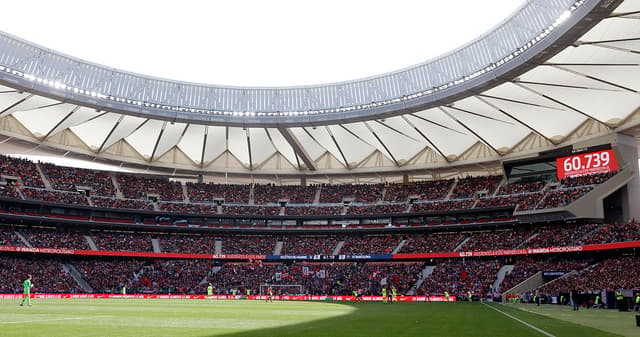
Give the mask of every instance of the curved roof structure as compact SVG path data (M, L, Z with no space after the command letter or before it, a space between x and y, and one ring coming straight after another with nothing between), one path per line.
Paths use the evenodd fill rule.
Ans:
M278 88L249 88L214 86L159 79L108 68L61 54L5 34L0 34L0 132L9 141L19 140L97 158L181 170L224 173L302 175L359 174L418 171L452 166L487 163L614 132L632 132L637 123L636 111L640 105L640 49L639 0L530 0L500 26L470 43L440 57L406 69L369 78L326 85Z

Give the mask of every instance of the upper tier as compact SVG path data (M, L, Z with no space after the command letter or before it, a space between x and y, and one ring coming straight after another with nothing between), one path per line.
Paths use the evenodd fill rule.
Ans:
M265 185L244 185L201 183L183 183L158 176L147 176L73 168L0 156L0 173L5 184L0 185L0 196L18 199L43 201L49 203L92 206L102 208L130 209L194 214L199 215L238 215L271 216L287 215L302 216L390 214L439 212L470 209L487 209L499 207L514 207L519 211L564 207L615 175L610 173L553 180L521 181L508 184L502 176L486 176L396 184L387 184L287 186Z

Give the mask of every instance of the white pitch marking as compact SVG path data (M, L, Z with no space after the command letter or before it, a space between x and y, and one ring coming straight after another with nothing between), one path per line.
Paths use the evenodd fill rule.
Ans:
M512 319L521 323L538 332L548 337L556 337L556 336L531 324L524 321L518 318L498 309L492 306L485 303L481 303L484 305Z

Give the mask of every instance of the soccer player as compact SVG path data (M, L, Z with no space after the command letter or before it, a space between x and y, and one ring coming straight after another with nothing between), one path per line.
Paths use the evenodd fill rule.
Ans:
M209 283L207 289L207 295L209 299L211 299L213 294L213 288L212 283Z
M19 306L23 306L25 301L27 301L28 306L32 306L31 302L30 301L30 292L33 286L32 281L31 283L32 275L28 274L30 275L27 275L27 279L24 280L22 284L23 288L23 298Z
M383 287L382 290L382 296L383 304L387 304L388 303L387 296L387 291L386 287Z
M266 302L273 302L273 290L270 284L267 289L268 299L267 297Z
M467 298L468 302L472 303L471 302L473 301L472 297L472 293L471 290L468 290L467 293Z
M393 287L392 285L391 289L392 301L393 302L397 301L397 290L394 285Z
M125 283L122 287L121 292L123 297L126 298L126 285Z
M445 301L448 302L449 302L449 295L448 291L444 291Z
M246 289L246 291L247 299L251 294L251 290L248 286Z

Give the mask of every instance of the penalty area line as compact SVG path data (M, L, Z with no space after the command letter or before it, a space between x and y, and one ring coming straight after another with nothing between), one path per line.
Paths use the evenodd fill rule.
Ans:
M532 329L548 337L556 337L556 336L531 324L529 323L505 312L485 303L482 303L483 305L488 307L518 322L523 324Z

